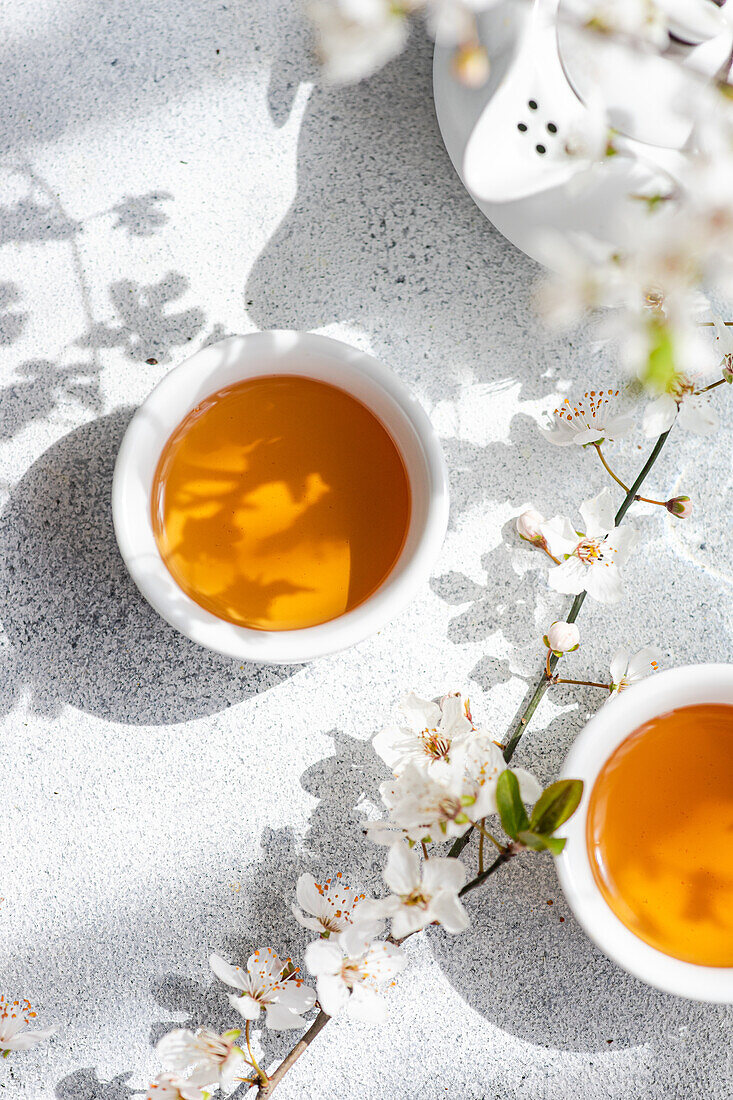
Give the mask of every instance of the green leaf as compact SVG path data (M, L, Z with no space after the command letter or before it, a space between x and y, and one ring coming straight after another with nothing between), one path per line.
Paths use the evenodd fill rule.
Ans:
M497 805L502 825L505 831L512 839L516 839L520 830L527 829L530 823L520 795L519 784L516 776L509 768L501 773L497 782L496 795Z
M531 831L546 836L553 834L558 827L570 818L577 808L582 797L583 789L583 781L576 779L558 780L547 787L538 800L533 809L529 824Z
M547 835L540 834L531 830L521 830L516 838L527 847L535 851L542 851L547 850L556 856L561 853L566 843L565 839L557 838Z

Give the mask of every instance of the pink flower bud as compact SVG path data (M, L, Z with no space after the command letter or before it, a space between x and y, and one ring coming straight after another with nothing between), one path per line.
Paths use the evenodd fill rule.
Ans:
M542 543L544 540L540 530L540 525L545 522L544 518L535 509L528 509L519 516L516 521L516 526L519 536L526 541L534 543Z
M554 653L559 654L576 650L579 645L579 630L575 623L570 623L563 621L557 621L552 624L544 638L545 643Z
M689 496L678 496L667 501L665 505L668 512L679 518L686 518L690 516L692 512L692 505Z

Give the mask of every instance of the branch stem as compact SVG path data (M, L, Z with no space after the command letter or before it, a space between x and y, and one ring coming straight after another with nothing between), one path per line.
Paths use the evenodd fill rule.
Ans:
M268 1083L268 1078L266 1074L259 1066L252 1051L250 1035L251 1025L251 1021L248 1019L245 1026L245 1039L250 1062L262 1087Z
M519 718L516 726L504 749L504 758L508 765L511 760L531 718L550 684L552 675L558 663L558 657L553 654L548 659L541 678ZM629 508L637 497L637 493L657 459L669 435L671 429L659 436L642 468L633 483L626 491L626 495L616 514L614 521L616 526L620 524ZM580 592L574 599L565 621L574 622L586 597L586 592ZM457 852L468 842L468 834L460 839L463 843ZM450 854L459 854L452 849Z
M266 1083L260 1084L257 1094L257 1100L268 1100L277 1086L288 1071L308 1048L311 1043L318 1035L331 1018L321 1009L311 1026L278 1067Z
M559 678L560 677L554 677L552 681L553 684L569 684L602 688L611 691L611 685L598 682Z
M611 468L602 452L600 443L593 444L604 467L615 482L627 493L630 491L628 486L617 476ZM635 500L661 506L666 508L666 502L644 497L637 494L634 498ZM722 378L721 381L726 381Z
M723 377L699 390L695 391L695 395L700 395L705 393L716 388L721 385L727 383L727 379Z
M280 1082L289 1070L307 1049L331 1018L321 1009L312 1025L268 1079L261 1080L257 1093L257 1100L269 1100ZM559 658L552 653L548 658L540 680L519 718L517 725L504 750L504 760L509 763L538 705L551 682L551 678ZM627 493L615 517L615 525L620 524L644 480L654 464L669 434L668 430L660 436L640 472ZM487 869L480 869L475 878L466 883L458 895L463 896L481 885L503 865L525 849L518 841L513 841L500 851L493 863ZM565 621L574 622L585 600L586 593L582 592L575 596ZM458 856L468 842L473 830L469 829L462 837L457 838L448 853L452 856ZM482 839L485 831L481 827L479 831ZM487 833L488 837L496 844L496 840Z

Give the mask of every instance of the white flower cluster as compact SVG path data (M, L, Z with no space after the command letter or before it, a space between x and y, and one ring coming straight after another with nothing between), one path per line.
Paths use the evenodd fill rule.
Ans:
M449 695L438 704L424 701L412 694L402 705L404 724L388 728L375 738L375 748L395 774L394 778L380 785L380 796L389 813L388 821L369 823L368 833L378 843L391 844L403 842L440 842L462 836L474 823L497 811L495 796L497 779L506 766L501 750L490 733L475 726L460 695ZM531 804L539 796L540 788L533 776L522 768L515 768L523 799Z

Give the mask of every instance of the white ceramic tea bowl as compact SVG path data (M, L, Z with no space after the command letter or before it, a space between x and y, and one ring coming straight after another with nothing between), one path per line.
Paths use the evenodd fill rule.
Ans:
M114 473L112 500L115 533L125 565L145 598L171 625L197 643L231 657L273 664L300 663L346 648L379 630L406 606L426 580L444 539L448 515L448 477L438 439L423 408L388 368L373 357L343 343L321 335L286 331L272 331L229 337L198 352L166 375L135 414L122 441ZM249 378L275 374L303 375L341 387L366 405L389 431L403 458L411 487L412 505L408 531L400 557L382 585L361 605L326 623L302 629L271 631L250 629L219 619L188 597L176 583L159 554L152 525L151 492L160 455L171 434L190 411L211 393Z
M565 761L562 776L583 779L585 786L579 809L557 834L567 836L567 843L556 864L561 886L576 917L588 935L607 956L641 980L666 992L701 1001L733 1004L733 969L698 965L679 960L659 951L636 936L613 913L595 882L586 843L586 822L591 791L601 769L614 750L640 726L662 714L681 707L703 704L733 704L733 665L711 664L676 668L655 674L633 685L604 705L578 736Z

